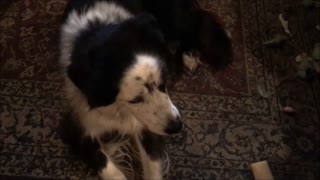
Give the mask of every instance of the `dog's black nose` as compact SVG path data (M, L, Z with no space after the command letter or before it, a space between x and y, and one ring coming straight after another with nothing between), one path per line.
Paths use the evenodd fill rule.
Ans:
M165 130L164 129L165 133L170 134L174 134L179 132L182 128L182 123L180 117L178 117L178 118L174 120L170 120Z

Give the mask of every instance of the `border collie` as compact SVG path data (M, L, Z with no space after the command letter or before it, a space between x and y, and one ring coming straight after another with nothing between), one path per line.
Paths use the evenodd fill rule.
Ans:
M142 179L162 179L164 167L167 161L162 136L178 133L182 127L182 122L177 108L171 101L166 88L167 79L177 72L183 64L182 53L197 52L201 59L215 67L222 67L229 64L231 47L229 39L223 29L211 14L200 9L195 0L71 0L68 4L64 14L60 40L60 61L65 79L65 91L71 110L71 116L64 123L63 127L64 139L83 159L89 166L97 171L102 179L134 179L140 166ZM170 44L175 44L174 52L169 48Z

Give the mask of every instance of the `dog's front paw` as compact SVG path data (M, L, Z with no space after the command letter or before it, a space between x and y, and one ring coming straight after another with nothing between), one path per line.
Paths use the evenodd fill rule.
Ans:
M106 168L102 169L102 171L98 174L100 175L101 179L106 180L127 180L127 178L113 163L109 161Z

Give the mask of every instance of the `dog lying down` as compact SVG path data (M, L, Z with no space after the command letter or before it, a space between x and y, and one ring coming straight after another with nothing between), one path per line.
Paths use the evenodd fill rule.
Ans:
M195 0L71 0L66 8L61 28L60 45L60 60L65 80L65 92L71 111L70 115L62 124L64 141L70 145L76 154L84 160L89 167L95 169L102 179L163 179L165 172L168 168L168 159L164 147L163 137L177 133L182 129L181 115L169 97L166 87L167 80L179 73L183 65L183 54L191 52L197 52L201 60L215 68L227 67L231 60L231 43L226 33L212 15L200 8ZM175 44L175 50L171 51L168 44Z

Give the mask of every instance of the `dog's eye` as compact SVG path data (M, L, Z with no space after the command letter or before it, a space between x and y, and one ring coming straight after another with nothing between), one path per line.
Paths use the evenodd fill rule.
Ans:
M142 103L144 100L142 96L137 96L137 97L130 101L128 102L132 104Z
M159 89L161 92L165 92L166 94L167 90L165 84L161 84L159 87Z

